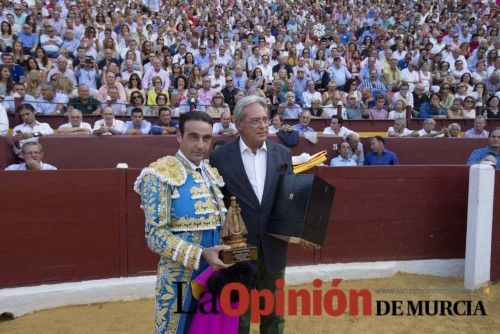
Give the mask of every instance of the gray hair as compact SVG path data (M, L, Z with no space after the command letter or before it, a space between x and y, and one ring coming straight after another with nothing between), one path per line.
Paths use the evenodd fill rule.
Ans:
M83 116L82 112L79 110L74 108L69 111L67 113L68 118L70 118L72 114L76 113L80 115L81 116Z
M457 123L452 123L448 125L448 129L451 130L452 128L456 128L459 132L461 129L461 128L459 124Z
M240 99L237 103L234 109L233 114L233 118L235 122L237 122L242 121L245 117L245 109L249 106L253 104L258 104L262 106L266 111L267 113L267 104L265 99L259 96L253 95L249 95L251 96L246 96Z
M41 144L37 141L32 140L24 143L21 148L21 152L24 153L26 147L27 148L29 146L37 146L40 151L43 152L43 148Z

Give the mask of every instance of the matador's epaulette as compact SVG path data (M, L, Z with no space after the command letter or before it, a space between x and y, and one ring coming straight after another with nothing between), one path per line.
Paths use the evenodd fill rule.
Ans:
M161 182L165 182L171 186L175 186L176 187L180 186L186 182L187 174L186 169L178 159L172 156L166 156L152 163L147 167L143 169L138 177L135 182L134 186L134 190L139 193L139 189L142 179L147 175L153 175L159 178ZM217 175L221 178L218 172Z

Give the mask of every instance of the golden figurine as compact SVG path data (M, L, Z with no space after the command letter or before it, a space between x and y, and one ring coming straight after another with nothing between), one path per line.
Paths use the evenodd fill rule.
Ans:
M236 197L232 196L231 199L231 203L221 230L221 236L223 244L231 247L231 249L221 251L220 256L222 261L227 264L231 264L236 262L249 261L255 261L257 258L257 247L251 245L246 243L247 230L244 223L239 205L236 200Z

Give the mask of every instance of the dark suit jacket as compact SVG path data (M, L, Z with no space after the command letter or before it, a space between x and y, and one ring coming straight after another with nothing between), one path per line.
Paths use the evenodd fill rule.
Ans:
M239 145L239 137L234 141L220 147L213 151L210 158L211 165L217 168L225 183L223 190L227 206L230 196L236 196L241 209L243 219L248 231L248 242L259 247L264 257L268 272L273 273L286 267L288 243L267 234L267 227L276 191L279 175L292 172L291 151L282 145L270 140L266 140L267 152L267 168L262 203L260 204L249 181L244 168Z

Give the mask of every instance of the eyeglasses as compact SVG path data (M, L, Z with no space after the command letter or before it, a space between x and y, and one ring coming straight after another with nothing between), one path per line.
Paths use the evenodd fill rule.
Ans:
M226 80L226 82L233 82L232 78L231 80Z
M260 118L253 118L246 122L254 126L259 125L262 123L265 125L269 124L268 123L268 119L267 117L264 117Z

